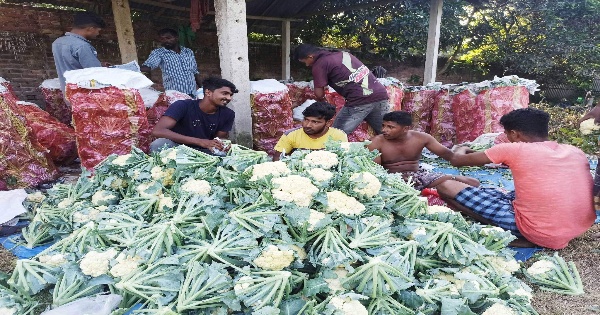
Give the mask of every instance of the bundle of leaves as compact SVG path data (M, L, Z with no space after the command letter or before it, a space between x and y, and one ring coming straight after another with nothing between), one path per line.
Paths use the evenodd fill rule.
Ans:
M50 247L32 259L20 260L13 274L0 282L0 300L6 314L29 314L43 306L39 298L41 292L50 291L54 307L105 291L124 296L120 306L113 314L123 314L135 305L142 304L144 309L133 314L486 314L498 309L506 310L504 314L537 314L530 304L532 290L514 275L521 266L506 247L514 237L507 231L468 222L459 214L439 208L430 210L417 191L395 174L389 174L372 160L377 153L368 151L362 143L329 143L324 151L297 151L280 162L268 162L266 154L235 145L226 158L210 156L183 146L169 149L149 156L138 150L124 156L111 156L95 168L94 176L85 172L74 185L57 185L45 194L32 194L25 203L34 214L31 225L24 230L24 242L30 246L53 241Z

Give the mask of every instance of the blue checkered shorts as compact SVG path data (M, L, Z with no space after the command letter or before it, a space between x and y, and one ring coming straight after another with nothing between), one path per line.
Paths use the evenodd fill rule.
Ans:
M512 203L515 198L514 191L506 193L494 188L467 187L461 191L455 196L455 200L459 203L485 218L489 220L495 225L510 231L517 236L521 236L516 224L514 211Z

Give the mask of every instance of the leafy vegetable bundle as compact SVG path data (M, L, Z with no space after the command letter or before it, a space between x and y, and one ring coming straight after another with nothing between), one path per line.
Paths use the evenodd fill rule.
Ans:
M513 275L520 267L506 246L514 238L508 231L466 222L462 216L440 206L428 207L416 191L398 175L390 174L372 161L376 154L365 149L363 143L330 143L324 151L297 151L280 162L268 162L266 154L234 145L226 158L215 157L181 146L149 156L136 149L127 155L109 157L95 168L95 175L83 174L74 185L57 185L45 195L38 193L29 196L27 203L36 214L22 235L29 246L55 241L47 250L30 260L20 260L11 277L0 282L0 302L7 314L31 314L37 310L39 293L49 289L54 307L105 291L123 295L120 308L112 314L122 314L136 304L144 304L143 314L445 314L536 314L530 305L531 289Z

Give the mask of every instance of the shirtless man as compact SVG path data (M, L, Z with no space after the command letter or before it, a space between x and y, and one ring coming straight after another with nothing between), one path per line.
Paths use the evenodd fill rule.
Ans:
M464 176L458 176L429 172L419 167L419 162L423 148L427 148L433 153L446 160L450 160L453 156L453 152L439 143L435 138L428 134L410 130L412 123L412 118L410 113L403 111L395 111L383 115L382 134L374 137L371 144L367 147L371 150L377 149L381 154L374 161L381 165L391 173L402 173L405 179L411 177L414 183L415 189L422 190L425 188L432 188L449 179L455 180L475 187L479 186L479 180Z

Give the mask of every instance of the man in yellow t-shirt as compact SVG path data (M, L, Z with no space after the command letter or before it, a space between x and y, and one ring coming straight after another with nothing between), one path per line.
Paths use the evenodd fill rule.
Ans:
M327 102L315 102L309 106L302 112L304 117L302 124L302 128L298 128L286 131L281 137L274 149L280 153L275 155L273 160L278 161L281 153L288 154L292 153L296 149L309 149L314 150L323 149L326 141L330 139L338 141L347 142L347 135L341 130L331 127L335 113L335 107Z

